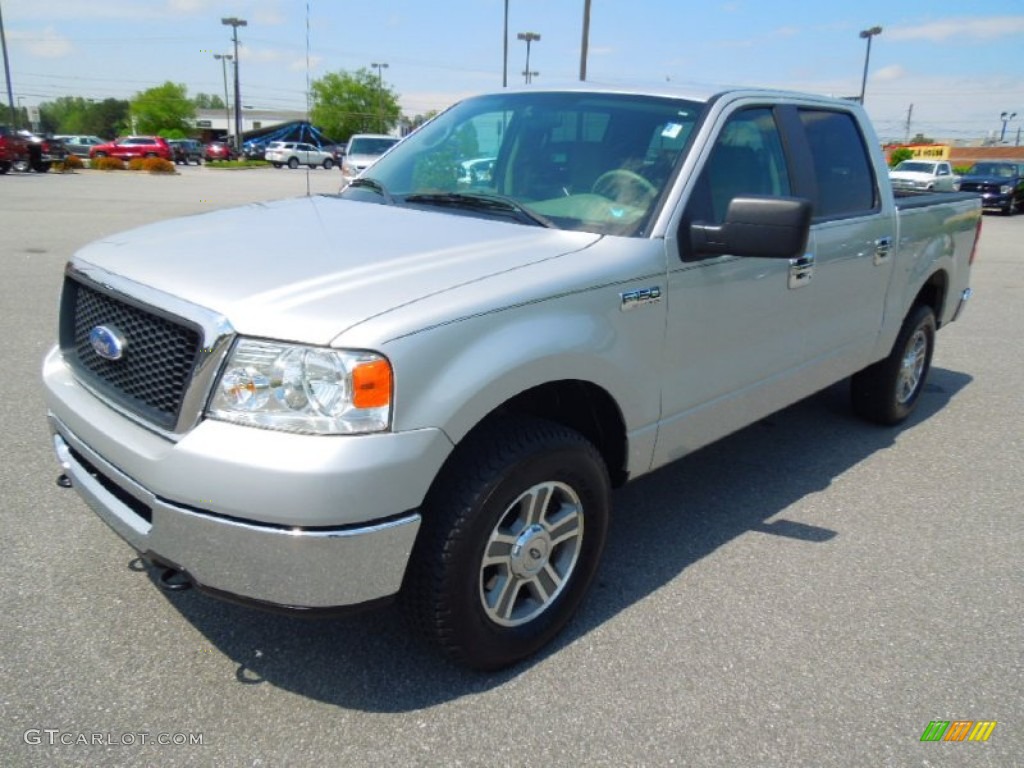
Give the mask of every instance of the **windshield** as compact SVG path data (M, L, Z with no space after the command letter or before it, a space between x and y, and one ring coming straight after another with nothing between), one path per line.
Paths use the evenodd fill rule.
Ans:
M1013 164L1003 163L977 163L969 171L970 175L990 176L1010 178L1015 175L1015 170Z
M917 161L904 161L899 163L894 170L899 171L929 173L933 173L935 169L935 163Z
M365 138L353 138L348 154L357 155L380 155L385 152L399 140L395 138Z
M404 140L367 172L368 181L345 190L345 198L382 202L381 196L369 182L386 189L393 204L441 208L464 215L503 216L503 209L493 202L502 200L515 209L555 227L603 234L640 235L655 211L669 179L682 156L705 105L677 99L620 94L530 92L499 94L474 98L459 103ZM486 197L488 205L472 205Z

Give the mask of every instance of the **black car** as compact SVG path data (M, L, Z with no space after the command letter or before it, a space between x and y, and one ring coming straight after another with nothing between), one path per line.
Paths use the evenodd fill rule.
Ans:
M1014 160L989 160L975 163L961 178L960 191L975 192L981 195L983 208L997 208L1007 215L1011 215L1024 208L1024 165Z
M171 149L175 164L183 164L187 165L194 161L198 166L202 163L204 156L204 147L199 141L191 139L174 139L167 142Z
M32 170L41 173L48 172L53 163L63 163L67 157L68 153L62 141L48 134L39 134L26 130L22 130L18 133L28 145L29 155L29 165Z

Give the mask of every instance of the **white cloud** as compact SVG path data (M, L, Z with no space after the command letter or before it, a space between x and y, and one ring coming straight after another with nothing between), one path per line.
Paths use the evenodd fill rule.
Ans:
M1024 34L1024 16L1006 16L985 18L953 18L912 26L898 27L885 30L883 34L888 38L894 40L929 40L933 42L941 42L952 39L988 40L1004 37Z
M24 30L10 33L11 41L19 43L33 56L40 58L55 59L67 57L73 52L74 47L70 40L59 33L52 27L48 27L39 31L32 31Z
M874 72L871 76L872 82L893 82L904 78L907 74L905 68L899 65L891 65L880 69Z

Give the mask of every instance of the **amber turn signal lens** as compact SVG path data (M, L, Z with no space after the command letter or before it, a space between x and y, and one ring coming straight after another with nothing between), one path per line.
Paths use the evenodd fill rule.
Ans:
M389 363L383 359L370 362L360 363L352 371L352 383L353 387L352 402L355 407L362 409L384 407L390 403L392 384L392 371Z

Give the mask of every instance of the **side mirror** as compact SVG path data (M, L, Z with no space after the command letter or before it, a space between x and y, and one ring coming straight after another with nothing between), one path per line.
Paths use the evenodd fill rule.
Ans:
M801 198L755 196L741 196L730 200L724 222L720 225L694 223L689 227L693 254L727 254L750 257L790 258L803 254L808 238L812 211L811 201Z

